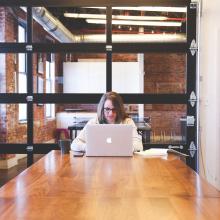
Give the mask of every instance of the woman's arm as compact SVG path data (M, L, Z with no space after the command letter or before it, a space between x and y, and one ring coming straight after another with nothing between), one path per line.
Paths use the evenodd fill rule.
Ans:
M88 124L97 124L97 118L92 118L94 119L89 120L82 130L81 130L79 134L73 141L71 145L71 150L76 151L84 151L85 153L86 143L86 128Z
M87 123L84 128L80 131L79 135L74 139L71 145L71 150L76 151L85 151L85 143L86 145L85 138L85 131Z

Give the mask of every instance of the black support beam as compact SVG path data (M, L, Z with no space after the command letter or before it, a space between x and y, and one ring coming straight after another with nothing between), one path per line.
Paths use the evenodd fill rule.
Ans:
M126 6L156 6L186 6L188 1L190 0L135 0L137 1L131 0L126 0L126 3L122 1L114 0L85 0L81 1L63 0L62 1L58 0L30 0L32 1L24 0L1 0L0 5L5 6L37 6L58 7L89 6Z

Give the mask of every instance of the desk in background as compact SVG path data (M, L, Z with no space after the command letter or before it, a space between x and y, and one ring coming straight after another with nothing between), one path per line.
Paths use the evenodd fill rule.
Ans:
M70 135L70 139L72 140L77 136L77 132L78 130L82 130L86 124L88 122L78 122L80 123L75 123L71 126L68 126L68 128ZM73 130L74 132L74 137L73 134Z
M142 136L142 141L143 143L147 143L150 142L150 137L151 127L148 123L142 122L136 122L135 125L136 123L138 133ZM76 123L71 126L68 126L68 128L70 135L70 139L72 139L72 140L77 136L77 132L78 130L82 130L86 124L88 122L86 121L82 122ZM74 135L73 137L73 133L74 131Z
M125 220L129 219L182 220L206 220L220 220L220 192L210 185L196 174L193 170L188 167L174 155L170 155L166 158L144 158L140 156L128 157L89 157L75 158L71 155L61 155L59 151L52 151L47 155L1 188L0 189L0 219L20 219L24 220L39 219L99 219L116 219Z

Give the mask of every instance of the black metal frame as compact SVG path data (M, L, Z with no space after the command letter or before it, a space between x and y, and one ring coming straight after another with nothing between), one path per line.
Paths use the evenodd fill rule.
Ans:
M32 71L33 65L32 54L40 52L48 52L52 53L57 52L84 52L91 53L97 52L106 54L106 90L111 92L112 86L112 53L165 52L163 53L176 52L182 52L187 54L187 94L121 94L125 103L150 104L187 104L187 115L192 115L196 117L196 107L192 107L189 102L190 94L194 90L196 94L196 55L192 56L189 48L191 43L192 39L196 39L196 9L190 7L190 0L158 0L126 1L126 6L149 5L152 6L187 6L188 11L187 20L187 43L112 43L112 33L111 22L112 6L125 6L122 1L85 0L80 2L80 6L107 6L106 15L107 20L106 29L106 43L68 43L56 44L32 43L32 12L31 7L36 6L57 6L55 7L79 6L78 3L68 0L58 1L60 0L35 0L29 1L19 0L1 0L0 6L28 6L27 11L27 43L0 43L0 49L1 53L8 53L12 52L17 53L22 52L27 54L28 71L27 86L27 94L0 94L0 103L26 103L28 112L27 127L27 144L0 144L0 153L28 153L28 167L33 161L33 153L46 153L53 149L58 149L57 144L37 144L33 143L33 105L37 103L97 103L102 94L37 94L33 93L33 78ZM181 152L189 154L188 148L192 140L197 146L197 131L196 126L191 127L187 127L187 142L184 148ZM196 156L187 160L187 162L193 169L197 170L197 153ZM166 147L170 144L148 144L147 147ZM33 46L31 51L26 50L26 45ZM26 101L27 96L33 97L33 101Z
M190 156L190 146L193 142L194 143L196 148L194 157L191 157L187 159L187 164L195 170L198 170L198 155L197 126L197 119L198 121L197 114L197 104L194 105L196 106L191 106L190 102L188 102L187 109L187 115L190 116L194 116L196 120L195 119L195 124L196 125L187 127L187 141L188 153ZM195 47L196 53L193 55L190 50L191 49L188 49L187 56L187 96L190 100L190 95L193 90L197 95L197 50L198 51ZM191 46L191 41L196 40L197 42L196 31L196 26L197 18L196 20L197 12L197 8L190 5L189 4L187 10L188 12L187 32L187 36L188 48L192 47Z
M144 5L155 6L185 6L190 3L190 0L141 0L137 0L135 1L131 0L127 0L125 4L123 1L102 0L86 0L78 2L77 2L70 0L62 0L64 1L56 0L30 0L32 1L24 0L1 0L1 5L4 6L28 6L32 7L36 6L59 7L87 6L126 6L134 6L141 5L146 6Z

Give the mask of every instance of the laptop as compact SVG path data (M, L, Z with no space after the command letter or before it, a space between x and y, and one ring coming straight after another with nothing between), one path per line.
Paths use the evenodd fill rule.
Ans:
M92 125L87 125L86 132L86 156L133 156L132 135L132 129L133 129L131 125L115 124L96 124Z

